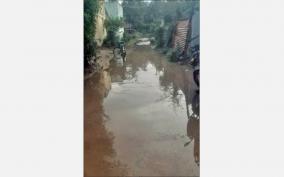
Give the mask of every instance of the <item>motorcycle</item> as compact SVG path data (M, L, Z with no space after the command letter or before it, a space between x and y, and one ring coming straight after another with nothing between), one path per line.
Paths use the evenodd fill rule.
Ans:
M191 48L192 53L191 57L192 55L190 62L191 65L195 67L195 66L199 65L199 53L200 49L199 51L199 45L197 45Z
M200 81L200 74L199 67L200 63L199 56L199 45L195 45L197 46L192 47L192 57L190 61L190 63L193 67L194 69L193 74L193 78L197 86L199 87Z
M123 60L124 63L126 60L126 51L124 42L120 42L114 47L113 52L115 56L117 52L116 53L116 49L119 49L119 53L121 56Z

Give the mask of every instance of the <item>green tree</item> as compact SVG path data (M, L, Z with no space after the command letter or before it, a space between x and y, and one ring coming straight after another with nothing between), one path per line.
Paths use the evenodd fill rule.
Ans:
M94 40L96 28L96 23L95 19L99 9L99 4L98 0L84 0L84 65L87 66L88 61L93 55L94 57L96 53L95 50L96 46Z
M107 32L107 37L105 41L104 42L106 45L110 47L110 46L114 46L119 42L118 40L118 36L117 38L116 33L120 27L123 27L123 19L117 19L119 18L114 19L110 18L105 21L105 24Z
M165 45L164 36L164 28L163 27L159 27L156 33L157 45L157 47L163 47Z

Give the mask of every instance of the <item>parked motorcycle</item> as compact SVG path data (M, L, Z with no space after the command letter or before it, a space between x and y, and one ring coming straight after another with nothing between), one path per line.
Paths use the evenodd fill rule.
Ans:
M126 54L125 43L124 42L120 42L115 46L113 52L115 56L118 52L115 51L119 50L119 54L120 54L123 60L124 63L126 60Z
M192 57L190 61L190 63L193 67L194 69L193 74L193 78L197 86L199 87L200 82L200 78L199 65L200 67L199 53L200 49L199 51L199 45L195 45L197 46L192 47Z
M200 49L199 51L199 45L197 45L191 48L192 53L191 57L192 56L190 60L190 64L195 67L195 66L199 65L199 53Z
M123 42L120 47L120 53L122 57L124 62L125 62L126 56L126 52L125 45Z

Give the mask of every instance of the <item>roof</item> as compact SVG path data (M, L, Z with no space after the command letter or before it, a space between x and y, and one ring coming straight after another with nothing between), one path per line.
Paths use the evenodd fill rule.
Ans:
M174 48L179 50L182 51L185 49L185 45L187 37L187 35L189 27L189 20L185 20L181 21L178 21L176 25L176 31L174 39Z

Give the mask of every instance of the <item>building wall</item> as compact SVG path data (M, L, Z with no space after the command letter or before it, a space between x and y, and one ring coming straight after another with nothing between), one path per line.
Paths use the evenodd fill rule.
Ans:
M100 2L100 8L98 14L96 18L96 28L95 39L94 39L99 47L101 46L103 42L107 35L106 29L104 25L104 24L106 17L105 9L105 5L104 1L100 1L99 4Z

